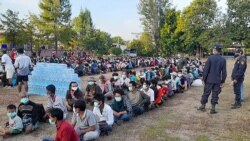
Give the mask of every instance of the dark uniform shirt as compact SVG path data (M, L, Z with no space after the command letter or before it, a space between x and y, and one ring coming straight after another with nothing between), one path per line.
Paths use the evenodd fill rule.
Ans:
M226 61L221 55L217 54L209 56L205 65L203 75L203 80L205 83L220 84L225 82L227 75L226 65Z
M244 79L244 74L247 68L247 60L245 56L240 57L237 61L236 59L236 61L234 65L234 66L231 77L232 80L236 80L238 82L242 82Z

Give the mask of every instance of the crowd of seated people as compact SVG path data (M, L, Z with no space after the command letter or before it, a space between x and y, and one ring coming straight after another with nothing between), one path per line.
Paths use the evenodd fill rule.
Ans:
M95 78L90 76L87 81L87 85L84 91L80 90L78 85L75 81L70 83L65 98L56 95L56 88L53 84L46 86L48 103L43 109L43 105L31 101L25 92L20 98L20 104L17 108L12 104L7 107L7 114L9 118L8 126L6 128L0 129L0 135L4 137L21 133L30 133L35 130L39 130L39 122L48 122L57 126L57 134L55 138L56 139L44 138L44 141L59 140L67 139L74 141L75 139L83 141L96 139L103 135L107 135L111 133L114 125L120 125L131 120L131 119L144 113L158 108L171 97L179 93L184 93L190 88L193 81L202 75L202 63L196 60L188 60L184 65L180 67L176 64L175 59L171 59L166 62L161 62L156 66L138 69L138 71L124 69L122 72L113 72L112 76L109 78L103 74L99 76L99 80L95 80ZM72 114L71 123L67 120L68 114Z

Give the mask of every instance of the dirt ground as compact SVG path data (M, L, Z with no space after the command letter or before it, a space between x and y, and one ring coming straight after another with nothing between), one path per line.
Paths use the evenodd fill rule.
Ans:
M166 103L161 107L147 113L143 115L132 119L131 121L120 126L115 126L113 132L108 136L99 137L98 141L154 141L220 141L250 141L250 112L248 111L250 108L249 104L250 102L249 94L250 90L250 73L249 69L247 70L244 84L245 86L245 100L241 109L234 110L230 109L231 105L234 101L233 87L229 85L230 79L233 61L229 59L227 65L228 69L228 78L220 96L219 104L217 107L218 114L210 115L209 112L210 104L207 104L207 112L203 113L197 111L197 108L200 104L200 98L203 91L203 87L191 87L186 93L175 95L174 98L168 99ZM47 136L52 137L55 135L55 127L48 124L41 124L39 129L31 134L25 135L19 135L5 140L8 141L17 141L21 140L32 141L41 141L42 138ZM18 104L16 89L9 91L0 87L0 122L2 126L7 119L6 112L6 105L10 103L14 103ZM40 103L46 104L46 97L36 96L31 96L31 100ZM83 77L82 84L86 83L87 77Z

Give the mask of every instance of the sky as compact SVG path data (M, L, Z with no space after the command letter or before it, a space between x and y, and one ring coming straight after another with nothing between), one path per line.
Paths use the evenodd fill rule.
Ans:
M84 9L86 8L90 10L95 28L100 29L103 31L110 33L112 37L115 36L121 36L123 39L128 40L135 38L135 35L130 33L141 33L143 30L143 26L141 25L140 16L138 12L137 6L140 0L70 0L72 7L72 18L75 17L79 14L81 8ZM26 17L30 13L39 14L40 12L38 5L41 0L0 0L0 13L5 13L8 8L14 11L18 11L21 18ZM173 6L180 10L186 7L190 4L192 0L172 0ZM226 6L226 0L216 0L220 2L218 2L218 6L225 10Z

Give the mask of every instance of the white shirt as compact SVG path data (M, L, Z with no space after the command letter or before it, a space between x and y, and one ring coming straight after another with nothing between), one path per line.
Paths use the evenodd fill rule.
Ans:
M114 121L114 117L112 108L108 105L106 104L104 104L104 108L102 114L99 108L95 107L94 106L93 112L96 116L99 122L102 121L106 121L108 125L113 125Z
M155 101L154 91L150 88L149 87L148 91L143 90L144 93L150 97L150 101L153 102Z
M56 108L57 108L61 109L64 113L65 115L67 112L67 111L64 98L59 96L56 96L55 101L55 103L49 95L48 100L47 109Z
M120 78L121 85L122 84L124 84L124 82L126 86L128 86L130 81L130 79L126 77L124 80L124 78Z
M28 75L30 71L30 69L29 71L31 65L32 65L30 57L27 56L23 54L19 55L18 56L16 59L14 65L16 69L17 67L17 74L23 76Z
M5 64L5 70L9 69L13 69L14 71L14 66L13 66L11 58L6 54L4 54L1 59L3 61L1 62Z
M23 127L23 123L21 118L20 117L16 115L13 119L11 118L9 118L9 128L12 129L16 129L22 131Z

